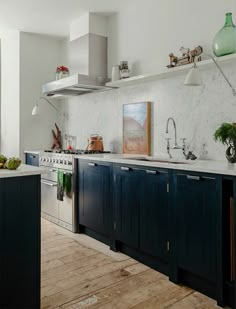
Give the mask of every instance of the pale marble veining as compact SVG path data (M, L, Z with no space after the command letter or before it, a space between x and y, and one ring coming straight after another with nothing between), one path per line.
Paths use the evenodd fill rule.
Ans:
M213 138L213 134L217 127L224 122L236 122L236 99L232 94L231 90L214 65L211 69L203 70L202 75L204 82L204 86L200 87L187 87L183 85L185 74L180 76L136 86L113 90L102 93L91 94L77 97L69 98L62 105L62 124L63 132L77 136L77 148L85 148L87 145L87 139L90 134L98 133L103 136L105 149L118 153L122 153L122 105L126 103L131 103L147 101L152 101L152 155L161 156L166 155L166 136L165 129L167 118L172 116L176 121L177 126L178 142L181 146L180 138L187 137L187 145L198 157L202 159L225 160L225 146L215 142ZM236 87L236 62L221 65L234 86ZM182 158L183 155L181 150L171 150L173 157ZM170 125L169 136L172 138L171 143L173 143L174 133Z

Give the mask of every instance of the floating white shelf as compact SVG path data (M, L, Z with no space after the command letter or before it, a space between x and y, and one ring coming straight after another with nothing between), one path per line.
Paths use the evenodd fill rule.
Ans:
M148 82L169 78L180 75L184 73L187 73L189 70L193 65L194 64L188 64L186 65L180 66L175 68L165 69L164 71L157 73L148 74L135 76L128 78L111 82L106 83L107 88L108 87L118 88L136 85ZM232 54L226 56L215 58L217 62L229 62L236 61L236 54ZM197 62L197 66L206 69L210 67L215 65L211 59L207 59L199 62Z

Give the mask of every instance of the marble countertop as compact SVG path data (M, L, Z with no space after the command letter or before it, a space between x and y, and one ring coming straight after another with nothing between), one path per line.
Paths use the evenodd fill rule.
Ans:
M25 150L24 153L29 153L36 154L40 154L41 151L42 153L42 150Z
M22 164L20 167L15 170L1 169L0 170L0 178L18 177L36 175L41 175L44 171L45 173L45 169L43 168L36 167L28 165Z
M95 154L93 155L79 155L74 157L76 158L88 160L104 161L113 163L133 165L137 166L163 168L178 170L187 171L200 172L217 174L233 176L236 176L236 164L231 164L226 161L226 159L221 161L207 160L197 160L193 161L189 160L174 159L169 159L165 157L151 157L135 155L110 154ZM135 158L144 158L158 160L167 160L171 162L159 162L145 161L135 160Z

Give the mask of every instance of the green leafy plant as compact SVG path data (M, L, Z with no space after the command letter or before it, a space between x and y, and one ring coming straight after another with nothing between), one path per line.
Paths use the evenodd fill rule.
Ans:
M229 123L223 123L215 132L213 136L214 136L215 141L220 141L222 144L230 146L236 147L236 123L231 124Z

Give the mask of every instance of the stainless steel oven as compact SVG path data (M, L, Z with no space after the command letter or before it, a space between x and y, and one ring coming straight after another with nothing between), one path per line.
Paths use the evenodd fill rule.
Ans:
M41 177L41 213L42 217L59 225L71 231L76 232L76 221L74 197L73 157L74 156L70 155L53 153L45 153L45 152L41 154L40 161L40 166L44 166L45 170ZM57 198L57 174L59 169L67 174L71 174L72 184L72 196L70 197L64 195L63 201L59 201Z
M42 210L41 215L48 220L53 222L73 232L77 232L77 210L78 206L74 199L78 200L78 193L76 190L76 180L79 176L74 173L79 171L76 165L78 160L74 160L74 155L81 154L85 155L87 154L106 153L108 152L101 151L75 150L71 151L65 150L59 150L58 152L46 151L40 153L39 164L40 166L45 168L45 173L41 177L41 190L42 194L41 201L41 208ZM67 197L65 194L63 201L57 200L57 173L59 169L66 173L71 173L72 177L72 197Z

